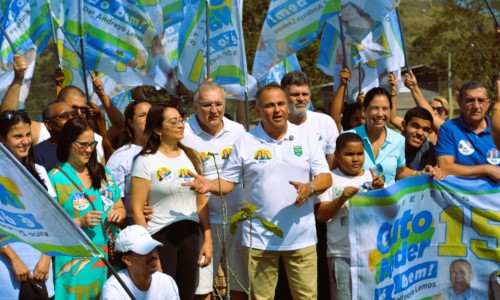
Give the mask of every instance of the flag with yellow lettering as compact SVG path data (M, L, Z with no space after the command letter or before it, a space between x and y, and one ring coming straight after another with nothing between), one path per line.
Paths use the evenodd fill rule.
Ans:
M428 297L435 299L499 299L500 294L493 295L492 287L499 287L500 255L499 239L500 225L500 211L498 207L500 196L500 183L494 182L488 178L468 178L449 176L438 183L426 174L399 181L385 189L356 195L349 202L349 230L351 253L352 299L422 299Z

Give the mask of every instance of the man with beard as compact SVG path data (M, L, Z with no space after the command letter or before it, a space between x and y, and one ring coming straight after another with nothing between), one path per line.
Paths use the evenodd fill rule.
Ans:
M434 151L434 145L427 139L432 130L433 117L430 112L423 108L419 107L415 107L407 111L402 122L403 131L402 132L405 138L405 149L406 165L407 167L417 171L423 171L427 165L435 166L436 162Z
M118 272L118 274L135 297L137 299L180 299L176 284L172 277L168 275L158 271L158 253L156 248L163 245L159 242L153 239L144 227L137 225L131 225L120 232L115 242L115 254L117 258L126 268ZM106 282L103 287L101 299L107 300L130 299L128 295L115 277L111 276Z

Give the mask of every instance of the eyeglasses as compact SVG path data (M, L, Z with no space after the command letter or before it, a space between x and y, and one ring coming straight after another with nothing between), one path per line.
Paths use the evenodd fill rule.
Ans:
M82 106L72 105L72 108L76 111L80 110L81 113L85 114L89 111L89 107L85 106Z
M91 150L94 150L98 144L98 142L96 141L90 142L86 142L74 141L74 143L78 144L80 148L81 151L85 151L86 150L90 147Z
M445 108L441 106L432 106L432 109L437 112L438 115L440 115L444 113L445 112Z
M197 105L199 105L204 109L211 109L209 108L213 107L217 109L223 108L222 107L226 104L223 102L193 102Z
M25 109L22 109L18 110L7 110L0 114L0 119L5 120L9 120L9 121L14 119L16 115L18 115L25 118L28 117L27 111Z
M78 114L76 110L72 110L74 111L70 111L64 112L60 114L49 118L48 120L57 119L57 120L66 121L70 119L74 118L78 116Z
M476 103L477 101L478 105L483 106L489 101L489 99L481 98L464 98L462 101L466 104L470 106Z
M177 119L172 119L167 121L166 123L169 127L173 128L180 127L184 126L183 119L181 118Z

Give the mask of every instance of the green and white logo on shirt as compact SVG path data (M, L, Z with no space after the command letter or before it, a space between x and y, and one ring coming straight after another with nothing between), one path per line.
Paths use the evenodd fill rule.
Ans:
M302 146L293 146L294 152L294 154L298 157L302 156L303 152L302 150Z

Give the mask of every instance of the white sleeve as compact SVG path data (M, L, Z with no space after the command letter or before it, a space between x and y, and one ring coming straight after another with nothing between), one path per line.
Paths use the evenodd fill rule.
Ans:
M100 300L111 300L130 299L129 297L125 298L123 297L123 293L120 292L119 289L122 289L120 285L112 284L114 283L118 283L116 279L112 281L108 280L104 285L102 289ZM110 279L114 279L112 276Z
M116 183L120 189L121 193L121 197L125 197L125 175L124 164L120 163L118 157L113 154L108 161L106 165L112 175L115 179Z
M239 154L241 147L241 138L235 144L228 158L225 163L221 174L221 178L233 183L238 183L242 182L243 172L243 160Z
M146 179L151 181L151 173L148 167L148 163L149 157L139 155L136 159L133 166L131 174L132 177L136 177Z
M47 189L48 194L53 198L57 197L56 196L55 190L51 184L50 180L46 171L45 168L39 165L35 164L35 169L38 174L44 183L44 184Z

